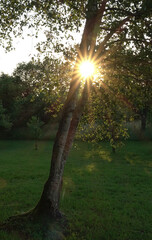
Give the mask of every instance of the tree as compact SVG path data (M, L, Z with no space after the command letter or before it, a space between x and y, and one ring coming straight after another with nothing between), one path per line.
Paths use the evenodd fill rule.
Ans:
M2 102L0 102L0 127L5 129L8 130L12 127L12 124L7 113L6 112L6 108L5 110L2 104Z
M108 85L106 85L103 79L100 87L94 87L92 94L89 98L89 103L87 107L85 112L83 112L82 120L79 125L79 131L78 135L81 139L86 140L93 142L105 140L109 142L112 148L112 150L115 154L117 148L123 145L123 140L128 138L127 128L125 127L125 123L127 118L126 111L126 107L123 102L121 102L116 91L110 89Z
M15 77L19 77L22 81L22 82L27 84L32 91L32 95L33 101L39 97L40 97L42 102L44 103L46 110L53 113L54 115L58 113L61 109L65 100L65 98L67 94L69 82L70 74L70 70L69 66L66 61L66 63L65 63L59 59L50 58L46 57L47 58L44 58L42 62L38 61L33 61L26 63L20 63L15 70L13 74Z
M84 59L93 59L97 65L102 63L103 59L108 55L119 40L124 44L126 43L126 36L133 38L135 34L135 40L141 36L141 32L149 38L148 24L151 24L150 12L151 10L151 1L139 1L135 0L130 2L125 0L111 1L105 0L71 1L67 0L63 1L56 0L44 1L26 1L24 5L16 1L5 1L1 2L1 31L0 33L1 39L8 39L8 44L10 44L9 34L14 28L15 34L19 34L25 24L30 27L30 22L29 20L30 14L27 12L34 11L33 25L40 26L40 21L41 23L50 27L48 40L56 36L59 41L58 36L63 36L63 32L65 33L64 38L69 36L69 30L77 29L85 19L84 29L82 34L82 38L79 46L77 50L77 56L74 65L73 72L68 94L63 109L63 111L53 149L50 172L48 179L44 187L42 195L37 205L30 213L26 214L30 219L39 220L46 223L51 220L58 221L64 216L60 213L59 206L60 191L64 167L68 154L74 138L75 134L87 96L87 90L88 78L86 81L84 91L79 92L81 78L78 73L79 63ZM51 41L53 48L56 52L63 50L64 53L65 48L64 44L60 42ZM16 28L19 22L20 28ZM144 26L141 30L141 25Z
M110 57L107 64L105 61L104 72L104 78L108 84L109 88L113 88L113 91L117 91L121 98L132 111L132 117L137 119L137 118L141 120L141 129L143 132L146 128L146 125L148 121L148 118L151 113L151 108L152 90L151 86L152 82L151 77L152 79L152 70L151 66L152 62L152 58L151 53L147 47L147 43L145 46L140 46L134 50L127 50L122 47L119 47L119 51L115 51Z
M31 131L33 135L35 142L35 150L38 150L38 146L37 142L40 136L41 132L41 128L43 124L43 122L39 120L41 119L37 118L39 117L33 116L32 117L27 124L27 125Z
M12 127L15 128L21 127L26 125L27 121L30 119L33 114L37 114L41 115L42 110L40 110L45 108L47 104L42 100L42 94L40 94L34 97L35 92L35 88L27 81L21 79L19 75L14 76L10 76L3 73L0 77L0 98L4 107L9 115L10 119L12 123Z
M128 54L127 58L128 66L127 63L125 64L128 70L127 69L129 77L130 75L129 82L130 88L128 96L129 101L132 102L134 109L133 109L136 115L136 119L138 117L141 121L141 131L145 131L146 129L149 117L152 111L151 105L152 101L151 102L152 96L152 87L151 89L152 81L152 71L151 67L152 61L152 56L143 51L142 51L135 55L136 56L131 56L131 54ZM131 63L134 63L134 69L131 65ZM123 64L121 68L125 68ZM128 68L129 65L129 70Z

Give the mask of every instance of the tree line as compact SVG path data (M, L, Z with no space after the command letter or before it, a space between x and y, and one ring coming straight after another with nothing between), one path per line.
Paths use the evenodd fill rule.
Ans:
M53 66L51 60L47 61L47 67L46 64L44 69L46 58L43 62L43 64L39 62L34 63L32 62L26 63L22 63L17 66L12 75L9 75L2 73L0 77L0 119L1 137L11 137L16 136L15 132L20 128L20 137L25 138L22 134L23 129L28 127L29 123L33 117L36 117L38 121L43 122L43 125L51 121L58 121L60 111L62 107L67 90L67 85L63 71L61 68L61 64L56 60L53 61ZM60 76L62 74L62 80L58 81L58 68L60 68Z
M103 62L93 85L92 91L89 96L89 99L79 125L77 136L81 139L95 141L108 140L114 149L118 147L122 144L122 140L129 137L125 123L136 120L141 121L141 131L143 132L147 129L147 124L151 123L152 109L151 105L152 93L152 75L151 68L152 58L151 53L145 44L138 47L138 52L131 50L124 49L121 44L117 44L117 46L114 50ZM38 61L26 63L20 63L16 68L11 76L5 74L1 74L0 79L0 119L1 137L11 137L18 128L21 133L23 128L27 128L33 117L37 119L37 127L42 121L41 127L51 121L58 122L62 108L68 89L70 74L73 68L67 63L60 60L45 58L43 62ZM36 123L33 118L33 128ZM34 138L33 131L30 131Z

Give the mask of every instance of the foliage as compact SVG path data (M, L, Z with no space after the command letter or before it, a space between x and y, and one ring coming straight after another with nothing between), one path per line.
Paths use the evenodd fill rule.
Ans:
M36 37L38 32L41 28L47 30L47 42L53 39L54 40L59 36L58 32L64 32L67 37L70 37L69 30L72 30L81 26L81 22L82 18L81 13L82 15L85 7L86 0L73 2L69 1L60 1L56 0L42 1L41 0L35 1L28 0L21 3L17 1L5 1L5 0L0 3L1 15L0 13L1 18L0 19L1 23L0 34L1 43L9 50L12 45L12 32L14 36L20 36L26 27L30 29L35 27L36 31ZM58 45L56 41L52 41L52 45ZM60 38L63 39L63 36Z
M152 94L152 90L151 86L152 82L152 70L151 66L152 62L152 56L148 49L142 46L140 50L140 47L137 52L130 50L125 50L120 46L118 46L117 50L111 54L109 58L104 62L103 67L103 74L108 86L117 92L121 101L127 106L128 110L128 116L131 115L133 119L140 119L142 124L141 127L143 130L146 128L146 124L152 112L151 104Z
M105 140L109 141L114 153L116 148L120 147L123 143L122 142L123 140L128 138L127 128L125 127L125 123L127 118L125 106L120 102L118 95L114 90L115 89L112 90L106 85L104 80L103 80L100 88L94 87L92 94L89 99L89 103L85 113L83 115L81 122L79 126L79 132L78 136L81 136L83 140L91 140L92 142Z
M26 126L27 123L32 116L36 114L41 120L47 123L54 118L58 121L57 117L62 108L68 89L69 79L71 75L70 69L67 63L64 63L59 60L55 59L51 59L45 58L42 62L38 62L20 63L14 71L13 75L11 76L4 74L0 75L0 98L7 112L8 116L11 120L13 128L13 130L9 133L14 136L15 129L19 129Z
M51 118L51 114L47 110L50 105L50 102L46 102L44 99L44 94L39 92L38 90L38 85L37 88L37 92L36 90L36 86L27 78L23 78L18 74L19 75L10 76L3 74L0 77L0 98L4 107L6 110L12 123L13 128L25 127L29 119L35 114L37 114L42 121L48 122ZM36 94L38 91L39 93L40 94ZM53 113L55 114L55 110ZM25 66L26 68L26 63Z
M57 52L64 52L70 43L75 42L72 32L73 31L79 32L82 25L86 17L88 17L86 13L89 8L88 1L84 0L78 1L80 0L73 1L65 0L33 1L24 1L24 4L17 1L4 1L6 0L0 2L1 15L0 19L1 23L0 34L1 43L8 47L11 46L12 32L14 36L21 35L25 27L29 28L33 27L37 29L36 34L37 35L39 28L46 32L46 41L44 49L40 44L42 51L53 49ZM131 22L124 24L122 29L118 27L117 32L121 33L121 35L117 34L113 35L111 41L106 43L108 47L116 41L122 41L122 43L137 43L140 38L151 38L151 18L149 17L151 13L152 5L150 0L144 0L140 1L136 0L130 1L122 0L120 1L107 1L107 5L105 11L99 31L98 36L100 43L111 31L114 33L116 27L122 19L127 18ZM97 7L100 8L103 2L98 0L97 3ZM65 39L70 39L67 46ZM8 41L8 45L6 44L6 40ZM63 42L64 38L65 45ZM127 39L125 39L127 35Z
M33 61L26 63L20 63L15 70L13 74L15 77L19 77L22 81L27 83L33 90L32 94L32 98L33 100L37 98L39 96L45 104L45 106L46 110L50 112L51 114L55 116L61 109L62 108L65 97L66 97L69 86L69 80L71 76L71 72L68 64L63 62L60 60L46 57L43 61Z

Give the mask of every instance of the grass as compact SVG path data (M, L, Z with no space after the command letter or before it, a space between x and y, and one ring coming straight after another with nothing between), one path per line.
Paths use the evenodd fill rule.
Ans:
M112 154L108 144L104 143L94 145L89 143L76 143L71 152L65 167L63 191L61 197L61 208L68 217L70 224L70 234L67 240L151 240L152 238L152 176L152 142L136 142L130 141L120 150L116 154ZM33 142L27 141L0 141L0 147L1 151L0 158L0 223L10 216L26 211L33 207L39 199L43 186L48 174L49 170L52 147L52 142L39 142L39 151L35 151ZM21 237L0 231L0 240L21 240Z

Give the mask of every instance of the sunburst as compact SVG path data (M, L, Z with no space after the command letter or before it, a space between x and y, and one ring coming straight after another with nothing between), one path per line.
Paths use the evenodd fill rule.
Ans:
M93 62L89 60L85 60L79 63L81 64L79 66L80 74L82 77L82 78L86 79L90 77L93 77L95 70L95 66Z

